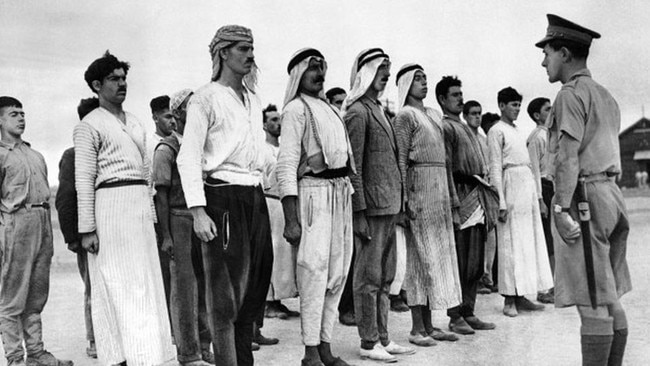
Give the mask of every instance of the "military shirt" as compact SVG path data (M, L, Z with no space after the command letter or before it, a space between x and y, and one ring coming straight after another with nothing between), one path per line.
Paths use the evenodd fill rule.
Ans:
M45 161L42 155L36 151L32 149L28 143L23 141L13 144L0 141L0 211L10 214L26 204L40 203L49 201L50 195L49 185L47 179L47 169Z
M554 168L557 164L560 134L564 133L581 142L578 153L579 163L579 172L581 176L606 172L611 173L621 173L618 133L620 129L620 113L618 105L609 92L602 86L592 79L589 70L585 68L577 72L563 85L554 102L548 124L550 133L549 146L552 161L550 175L555 175Z

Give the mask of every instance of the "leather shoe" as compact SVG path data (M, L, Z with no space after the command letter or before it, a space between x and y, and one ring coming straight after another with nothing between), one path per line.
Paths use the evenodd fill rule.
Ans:
M475 330L491 330L496 328L496 324L482 321L475 316L464 317L465 321L469 324L469 326Z
M474 334L475 332L469 325L465 320L464 318L460 317L455 319L451 319L449 325L449 330L450 330L455 333L459 334L464 335Z
M419 334L409 334L408 338L409 342L413 344L418 346L425 347L435 346L436 344L435 340L430 336L425 336L421 334L417 333Z
M486 287L486 285L482 283L479 283L477 291L478 294L483 294L483 295L487 294L491 294L492 292L490 288Z
M541 303L547 304L551 304L554 303L554 295L549 292L547 293L538 293L537 296L537 301Z
M302 359L301 362L301 366L326 366L318 359Z
M278 310L279 310L284 313L289 317L299 317L300 315L300 313L296 311L293 311L287 308L284 304L280 303L278 306Z
M264 336L259 332L253 337L253 342L256 343L261 346L264 345L274 345L279 343L279 339L275 338L269 338Z
M75 364L70 360L60 360L56 358L50 352L46 351L42 351L41 353L36 356L27 356L25 364L28 366L72 366Z
M504 315L511 317L516 317L518 314L517 309L515 305L515 301L513 297L506 297L504 300L504 307L503 311Z
M408 355L413 354L416 352L414 348L406 346L401 346L396 343L392 341L390 341L388 345L382 347L390 354L393 355Z
M435 340L440 341L456 341L460 338L458 336L452 333L448 333L443 331L442 329L434 327L432 331L428 333L429 336Z
M515 298L515 303L517 310L522 311L539 311L544 310L545 306L540 304L536 304L532 302L526 298L522 296L520 297Z
M355 314L351 312L345 312L347 313L340 314L339 317L339 322L344 325L349 326L356 326L356 323Z

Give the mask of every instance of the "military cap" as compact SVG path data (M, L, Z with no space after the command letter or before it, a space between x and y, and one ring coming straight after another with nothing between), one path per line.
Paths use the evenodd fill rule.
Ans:
M537 47L542 48L551 40L560 39L572 41L587 46L591 46L592 39L596 39L600 38L600 34L596 32L581 26L563 18L553 14L547 14L548 22L549 24L547 30L546 36L534 45Z

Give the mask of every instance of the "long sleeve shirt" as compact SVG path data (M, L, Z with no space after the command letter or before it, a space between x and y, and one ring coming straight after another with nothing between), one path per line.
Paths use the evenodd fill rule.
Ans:
M511 167L524 166L531 167L528 151L525 145L525 136L514 126L502 121L498 121L488 132L488 146L490 153L490 160L491 164L490 171L490 182L496 188L499 195L499 209L507 209L507 204L505 198L505 189L503 179L503 171ZM539 193L537 198L542 197ZM520 182L521 185L527 182Z
M7 213L12 213L26 204L40 203L49 201L50 195L50 191L47 179L47 169L45 161L42 155L36 151L32 149L28 143L23 141L13 144L11 144L0 141L0 211Z
M126 123L122 123L119 119L107 110L101 107L91 112L75 127L73 135L75 150L75 183L77 191L79 226L79 233L89 233L95 231L95 190L103 183L122 181L146 180L151 187L150 166L151 158L146 147L146 133L143 124L132 114L125 112ZM155 218L155 209L151 199L151 207L152 217Z
M298 97L287 104L282 112L282 130L280 144L280 149L276 171L278 181L280 198L288 196L297 196L298 192L297 181L306 173L310 172L319 173L327 169L337 169L346 167L353 160L351 149L346 130L338 113L322 99L314 98L303 94L301 96L309 107L309 112L303 102ZM311 117L307 117L311 111Z
M537 126L530 134L526 142L531 162L531 166L536 182L536 189L539 197L542 197L541 182L541 178L548 179L548 129L543 126Z
M262 184L262 177L266 162L265 149L265 134L263 130L263 119L261 103L257 95L246 88L243 101L233 89L215 82L211 82L197 90L188 104L187 116L182 145L177 160L177 164L188 208L206 206L203 178L208 177L222 180L232 184L253 186Z

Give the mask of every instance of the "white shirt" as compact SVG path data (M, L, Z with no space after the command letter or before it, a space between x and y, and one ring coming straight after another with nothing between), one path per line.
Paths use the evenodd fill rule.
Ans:
M177 160L177 164L188 208L206 205L203 183L203 177L207 176L234 184L252 186L261 184L265 163L265 134L263 127L261 102L255 94L245 87L244 102L233 89L215 82L211 82L197 90L188 104L186 125L183 136L183 141Z

